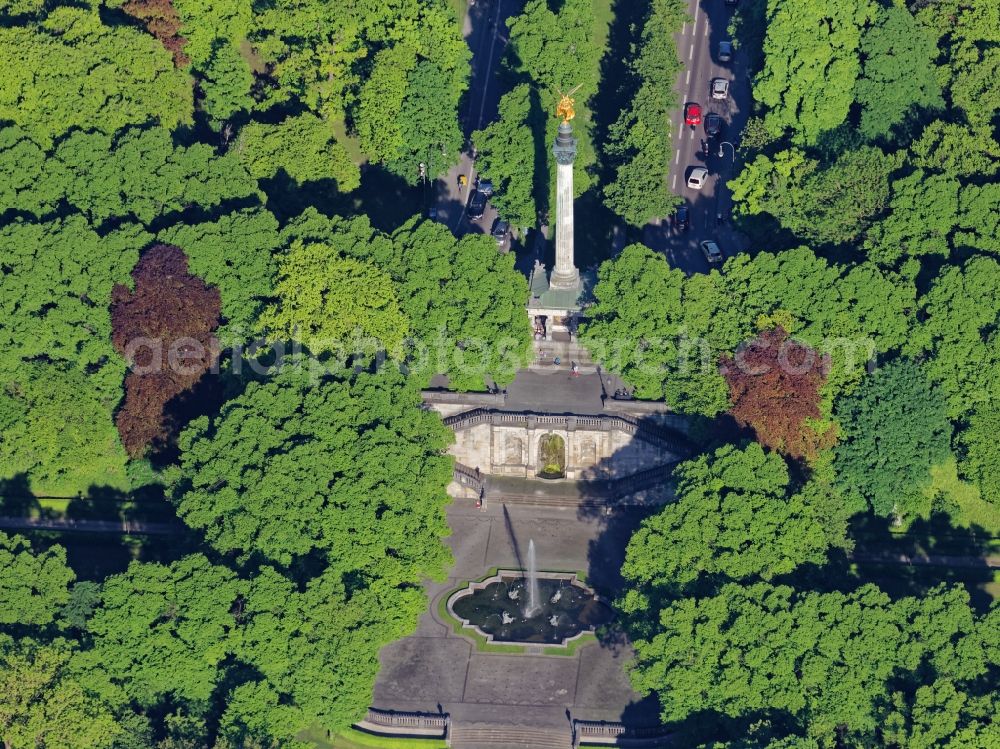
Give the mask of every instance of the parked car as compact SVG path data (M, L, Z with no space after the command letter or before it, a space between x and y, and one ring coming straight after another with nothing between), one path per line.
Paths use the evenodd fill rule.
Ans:
M715 113L710 113L704 118L705 133L709 138L717 136L721 133L724 122L721 116Z
M709 175L708 169L704 167L694 167L691 171L687 179L687 187L694 189L702 189Z
M509 248L510 238L510 225L508 221L503 220L498 217L494 221L491 233L497 243L498 250L505 251Z
M492 181L480 179L477 183L476 189L484 194L487 199L493 196L494 188Z
M483 217L487 200L487 196L478 189L471 192L467 205L467 216L473 220L477 220Z
M688 102L685 107L685 124L692 127L700 125L702 121L702 110L700 104L693 102Z
M711 264L717 264L723 262L724 257L717 243L712 240L705 240L699 243L707 261Z
M690 227L690 208L686 205L682 205L677 208L672 221L674 227L679 231L687 231Z
M731 40L720 40L718 47L718 58L720 62L729 62L732 58L733 48Z
M729 84L729 80L722 78L716 78L712 80L711 89L711 95L713 99L720 100L724 100L728 98Z

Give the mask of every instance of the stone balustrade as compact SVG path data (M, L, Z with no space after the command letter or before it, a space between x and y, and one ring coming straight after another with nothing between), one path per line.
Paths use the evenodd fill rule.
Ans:
M366 713L365 719L356 723L354 727L369 733L393 736L404 736L426 738L446 738L450 725L450 716L446 713L432 713L383 710L371 706Z
M470 488L477 492L481 492L485 485L484 478L482 474L474 469L456 461L454 465L453 473L453 477L456 482L462 486Z
M665 740L670 734L669 730L662 726L640 727L627 727L623 723L612 721L590 721L573 719L573 747L578 746L582 743L593 744L603 744L626 747L662 746Z
M454 430L466 429L486 423L498 426L511 426L532 428L549 427L571 431L580 430L619 430L660 446L677 455L686 456L691 452L687 437L677 430L640 420L626 414L608 414L585 416L521 412L498 411L486 408L477 408L443 418L444 423Z

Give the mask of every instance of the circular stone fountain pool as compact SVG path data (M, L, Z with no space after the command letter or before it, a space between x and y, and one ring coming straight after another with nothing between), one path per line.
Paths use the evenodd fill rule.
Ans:
M453 593L448 602L448 611L466 626L479 630L491 642L514 642L548 644L563 644L610 621L613 615L610 607L601 601L592 590L581 584L573 574L553 573L537 573L537 610L529 611L529 585L522 571L502 570L494 576Z

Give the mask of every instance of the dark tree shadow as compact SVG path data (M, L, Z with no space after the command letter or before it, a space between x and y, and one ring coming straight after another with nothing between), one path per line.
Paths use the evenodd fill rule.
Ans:
M177 439L185 427L193 420L201 416L218 414L222 406L232 395L234 379L227 368L219 365L219 373L206 372L193 387L180 393L163 405L163 429L162 436L155 440L149 449L147 457L155 468L163 468L177 463L180 455Z
M36 496L32 493L29 479L26 473L19 473L10 478L0 480L0 514L5 516L22 517L40 514L41 507Z
M954 525L947 513L935 511L928 519L917 519L903 533L893 529L889 520L869 514L856 516L852 521L851 535L855 540L853 573L858 584L874 583L892 597L921 596L940 584L962 585L968 590L972 607L981 612L989 608L994 600L985 587L994 581L995 572L982 558L998 552L997 538L977 524L968 528ZM904 564L903 557L930 563Z
M273 178L259 181L267 197L267 208L284 224L310 207L327 216L339 215L348 216L366 214L376 229L390 234L415 214L425 213L429 198L429 186L413 185L380 165L367 163L361 166L361 185L348 194L340 191L335 180L329 179L300 183L281 168Z

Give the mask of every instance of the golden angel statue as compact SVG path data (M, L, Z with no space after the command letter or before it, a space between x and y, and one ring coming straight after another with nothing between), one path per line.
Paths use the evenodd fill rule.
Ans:
M567 124L575 117L574 100L572 96L583 84L579 84L565 94L557 88L560 98L556 110L556 116L562 119L563 123Z

